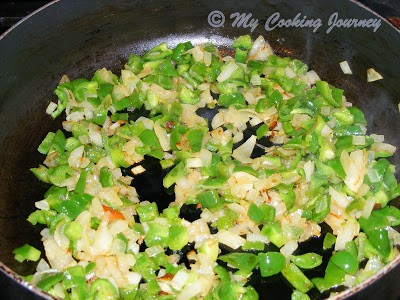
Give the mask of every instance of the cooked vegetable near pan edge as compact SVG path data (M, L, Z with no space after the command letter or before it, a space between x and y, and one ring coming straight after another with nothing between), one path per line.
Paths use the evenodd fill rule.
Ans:
M164 42L141 56L132 54L119 76L104 68L97 70L91 79L63 77L55 92L59 103L50 103L46 111L54 118L66 114L61 130L48 133L37 150L46 157L42 165L31 170L40 180L51 185L28 219L29 223L45 225L41 233L45 252L42 259L40 251L28 245L14 250L16 260L39 260L36 273L25 278L55 297L70 299L256 299L268 296L268 289L258 289L252 285L254 275L267 282L281 276L293 300L333 295L344 288L355 286L376 273L399 254L400 234L393 228L400 225L400 211L389 202L400 195L400 187L394 175L395 167L387 159L397 150L380 135L368 133L363 112L347 101L342 90L331 86L299 60L274 55L270 45L260 36L253 43L250 36L241 36L232 43L234 56L225 56L212 44L193 45L189 42L179 44L172 50ZM149 159L155 161L163 174L163 191L173 199L139 198L135 185L136 180L150 171ZM317 237L321 249L301 250L302 245Z

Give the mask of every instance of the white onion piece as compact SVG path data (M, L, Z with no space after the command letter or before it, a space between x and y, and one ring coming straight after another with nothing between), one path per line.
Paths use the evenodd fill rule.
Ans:
M236 63L232 62L230 62L222 71L217 78L218 83L219 82L222 82L226 80L238 69L238 65Z
M347 61L342 61L340 64L340 66L344 74L352 74L351 68L350 67Z
M363 207L361 216L366 219L368 219L371 214L375 204L375 202L374 198L370 197L369 197Z
M239 161L243 163L249 163L253 160L250 157L252 153L257 140L256 136L252 135L247 141L233 151L232 156L233 157Z
M335 246L335 251L337 251L344 250L347 242L351 241L354 237L358 235L360 230L360 226L358 222L354 219L350 219L342 223L340 227L338 228L338 232L336 241Z
M373 142L382 143L384 142L384 135L372 134L369 136L375 141Z
M254 42L248 54L248 59L251 60L266 60L269 56L273 54L273 51L271 47L268 42L266 42L264 38L260 35Z
M367 82L371 82L383 79L382 75L378 73L375 69L371 68L367 70Z
M101 131L100 127L92 123L89 123L89 137L92 143L94 143L96 146L103 147L102 137L101 135Z
M179 291L180 291L188 280L190 276L190 273L185 269L180 269L175 275L172 280L171 282L171 286L175 289Z
M224 229L222 230L220 230L216 235L218 242L224 244L233 249L237 249L242 246L243 246L246 241L245 239L240 236L236 234L231 233L231 232Z
M298 243L292 240L292 241L287 242L283 247L281 247L280 251L282 255L283 255L287 258L289 258L298 247Z
M162 151L168 151L171 149L170 146L170 138L165 129L161 126L159 122L158 121L154 123L154 131L158 138L162 149L164 150Z
M306 182L310 182L311 178L312 173L313 175L315 165L313 161L310 160L305 163L303 167L305 174L306 178Z
M343 150L341 155L340 160L344 169L346 176L344 180L345 183L352 191L357 192L359 188L363 183L364 176L366 172L367 155L365 149L361 150L357 150L349 154Z
M56 103L52 102L50 102L46 109L46 113L50 115L57 109L58 105Z

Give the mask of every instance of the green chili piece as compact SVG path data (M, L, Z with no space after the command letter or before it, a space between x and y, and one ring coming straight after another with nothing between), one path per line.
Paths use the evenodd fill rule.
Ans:
M353 275L357 272L358 268L358 262L357 257L350 253L351 252L343 251L339 251L332 255L331 259L330 260L347 273Z
M199 194L198 196L197 194L197 200L200 204L201 202L202 207L207 208L211 208L215 206L219 203L221 202L221 200L217 192L213 190L209 190Z
M66 225L64 229L64 235L69 239L72 241L78 240L78 239L82 237L83 231L81 224L75 221L73 221L71 222L66 224Z
M303 293L307 293L314 285L313 284L303 273L295 264L291 263L290 263L284 267L282 271L281 271L283 276L288 280L290 284L298 290Z
M119 289L120 296L122 299L131 300L135 300L138 293L138 285L129 285L125 287Z
M150 247L157 245L159 245L162 247L167 247L168 245L169 239L169 231L168 227L166 227L160 224L154 222L150 222L152 223L149 223L149 228L145 236L145 241L147 246Z
M349 125L353 124L354 120L354 115L350 113L350 112L347 108L343 107L341 107L341 108L334 112L333 115L342 125Z
M55 133L51 132L49 132L43 140L39 146L37 150L42 154L47 154L51 148L52 144L53 146L53 142L55 135Z
M37 168L31 168L30 171L40 180L47 183L50 183L50 180L48 176L48 170L45 166L41 165Z
M78 181L75 187L75 193L79 194L83 194L85 192L86 182L87 175L87 171L83 170L82 170L79 177Z
M116 167L122 167L126 168L130 167L130 165L125 159L124 154L121 149L113 148L110 153L110 157L112 161Z
M307 294L297 291L293 291L292 295L291 296L291 300L310 300L310 298Z
M133 72L136 74L140 73L141 70L142 72L143 67L143 63L141 58L138 56L134 54L131 54L128 59L128 61L127 63Z
M276 221L272 223L267 225L264 225L260 233L266 235L273 244L280 248L281 247L287 242L287 239L283 236L282 229L280 223L281 222Z
M260 139L266 135L269 131L269 127L266 124L262 124L256 131L256 135L258 139Z
M220 94L218 101L218 105L228 108L229 106L233 106L237 108L242 108L246 106L246 102L244 96L240 93L233 93L231 94Z
M325 236L323 242L323 249L325 250L331 248L336 242L336 237L332 234L328 232Z
M239 37L235 39L232 45L233 48L241 48L246 50L250 50L252 47L252 43L250 35L242 35L244 36L239 36Z
M39 250L28 244L26 244L22 246L13 250L14 258L16 260L21 263L22 262L26 260L34 261L38 261L40 259L41 253Z
M328 83L324 81L317 81L315 84L318 92L328 103L329 104L335 107L339 107L341 106L337 103L333 97L332 92L332 91L330 88Z
M112 174L108 168L109 167L102 167L100 171L100 177L99 179L102 186L103 187L110 187L114 185L113 175Z
M262 276L264 277L268 277L277 274L282 271L286 264L285 258L281 253L277 252L267 252L265 253L258 253L259 264L261 275Z
M178 178L185 175L186 171L185 170L185 166L184 162L181 162L178 164L164 177L163 182L163 186L166 188L168 188L174 184Z
M91 283L89 293L87 297L88 300L102 300L118 298L118 294L115 288L111 282L106 279L100 278L98 278Z
M245 62L247 58L248 51L246 50L242 50L241 48L237 48L235 52L235 60L236 62L245 63Z
M223 267L219 265L216 265L214 268L214 270L218 276L221 281L224 282L230 282L231 279L229 274L227 270Z
M265 244L262 242L258 241L252 242L246 241L242 247L242 250L245 251L263 251L265 247Z
M55 93L58 98L58 104L56 109L52 114L51 112L51 117L54 119L60 115L65 109L67 105L69 97L70 97L70 93L69 89L66 88L67 85L66 84L62 84L57 87L54 93Z
M293 254L290 258L290 259L294 264L303 269L312 269L322 264L322 256L319 255L315 253L310 252L302 255L293 256Z
M168 247L172 250L181 250L184 246L188 244L189 240L189 234L188 230L185 226L176 224L174 224L169 228Z
M182 103L187 104L193 104L191 105L198 103L200 100L199 96L197 95L187 87L183 85L180 86L179 98Z
M62 165L54 167L49 168L48 172L47 173L48 178L51 183L57 186L59 186L69 177L73 174L73 171L68 165L64 164L66 165Z
M136 210L137 210L137 212L142 223L143 222L148 222L156 218L159 214L157 204L154 202L143 205L139 205Z
M70 195L69 199L55 205L54 208L56 211L67 216L72 220L76 219L78 216L91 201L93 197L91 195L87 194L74 194Z
M237 269L239 269L245 272L246 273L251 273L253 269L257 266L259 262L257 257L255 254L247 253L230 253L228 254L219 256L218 259L227 263L231 266Z
M38 287L43 290L47 292L55 285L61 282L63 278L63 274L61 273L58 273L54 274L49 274L40 280L36 285Z
M27 219L27 221L31 223L33 225L39 224L43 224L49 226L50 223L52 218L57 214L55 211L51 210L46 211L44 210L37 210L33 212L32 212Z
M359 108L353 106L348 108L349 112L353 115L355 125L356 124L367 125L367 123L364 114Z
M194 152L198 152L202 149L202 145L204 134L204 130L200 129L192 129L187 132L187 139L191 148L193 151Z
M267 223L271 222L274 220L275 216L275 208L266 204L255 205L254 203L251 203L248 210L247 214L249 217L251 219L258 224Z

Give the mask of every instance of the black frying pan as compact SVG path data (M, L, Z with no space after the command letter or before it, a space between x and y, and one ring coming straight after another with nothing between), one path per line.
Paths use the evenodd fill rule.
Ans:
M58 128L61 120L51 120L45 113L45 109L50 100L54 100L53 91L62 75L66 74L72 78L91 75L97 68L106 67L116 71L121 68L131 52L142 54L146 50L162 41L167 41L171 47L182 41L190 40L195 43L210 41L223 47L230 44L233 38L243 34L250 34L255 38L262 33L279 55L286 55L303 60L323 78L344 90L348 99L364 111L371 132L384 134L387 142L400 147L400 119L397 105L399 100L400 42L400 32L379 17L353 1L344 0L330 1L304 0L281 1L277 0L216 2L203 0L189 1L180 0L174 1L156 0L148 1L104 0L92 1L65 0L54 2L27 19L0 39L0 259L0 296L11 298L39 298L47 296L20 279L15 273L25 275L31 273L36 267L32 264L20 264L13 260L12 250L26 242L39 247L39 231L25 220L34 207L34 202L41 199L46 187L40 184L28 170L37 165L44 159L35 150L47 132ZM357 299L398 299L400 295L398 285L400 278L400 257L361 287L344 292L339 296ZM274 12L279 12L282 19L292 18L299 13L309 19L321 19L322 25L315 33L312 28L276 28L271 31L265 31L264 23ZM335 11L341 18L380 19L381 27L375 32L370 28L334 28L330 33L326 33L328 20ZM260 20L256 29L233 26L229 15L236 12L252 14L252 18ZM209 14L216 9L225 15L225 26L211 27L208 21ZM373 83L366 83L366 70L372 66L383 75L384 79ZM272 297L271 286L259 281L257 288L262 298ZM343 76L338 64L346 59L351 64L354 75ZM400 154L396 154L391 162L400 167ZM276 296L279 300L288 296L278 289ZM150 193L148 187L144 186L142 193Z

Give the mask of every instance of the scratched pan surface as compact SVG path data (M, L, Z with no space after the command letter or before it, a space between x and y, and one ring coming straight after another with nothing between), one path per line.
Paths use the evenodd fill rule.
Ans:
M388 142L399 147L400 143L399 133L400 121L397 105L399 100L400 36L398 31L382 20L379 29L375 32L370 28L334 28L328 35L328 19L337 11L339 18L380 19L376 15L353 2L344 0L332 1L237 1L221 2L200 0L192 1L84 1L73 0L55 2L28 18L0 39L0 264L0 295L2 299L9 298L30 299L48 297L20 279L15 273L26 275L36 267L30 264L18 264L13 260L11 250L26 242L39 246L39 230L30 225L25 219L34 208L34 202L40 200L46 188L35 179L28 169L38 165L43 158L34 151L47 132L58 128L60 120L52 121L44 112L49 100L54 100L53 91L60 77L64 74L74 77L90 76L97 68L106 67L116 71L121 68L131 51L140 54L161 41L167 41L171 47L182 41L190 40L195 43L210 41L222 47L229 44L233 38L243 34L250 34L255 38L262 33L279 55L286 55L303 60L323 78L344 90L348 99L361 108L366 115L371 132L384 134ZM377 276L364 285L339 294L352 299L399 299L400 291L397 285L400 279L399 257ZM274 12L280 12L280 19L294 18L298 13L310 19L320 19L322 26L314 33L312 28L276 28L268 32L263 25ZM160 204L165 193L161 188L152 189L160 183L162 173L155 167L151 169L153 175L141 178L136 184L141 195L145 198L151 198ZM291 296L283 282L278 279L271 284L256 276L251 280L263 299L269 298L286 299ZM258 20L258 26L251 28L232 26L233 20L229 17L235 12L252 13L251 19ZM225 15L225 25L220 27L210 27L207 16L216 9ZM366 70L372 66L384 76L383 80L368 84L366 80ZM338 63L347 59L353 70L353 76L343 76ZM399 167L400 155L396 154L391 161ZM306 245L312 248L321 241L316 240ZM221 16L212 18L217 24ZM188 210L187 215L196 213Z

